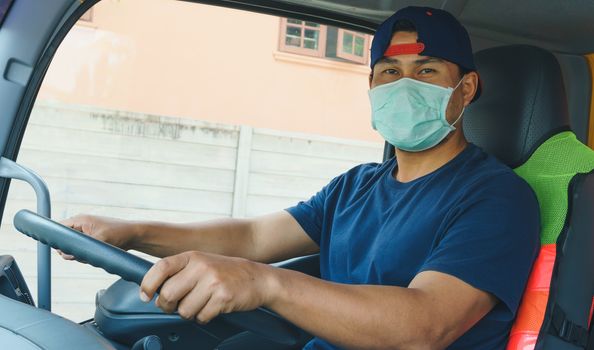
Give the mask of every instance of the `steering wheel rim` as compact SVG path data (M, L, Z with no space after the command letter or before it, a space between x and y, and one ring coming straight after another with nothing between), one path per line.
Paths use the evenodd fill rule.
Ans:
M55 249L59 249L65 253L73 255L91 265L102 269L110 273L117 275L126 280L140 285L144 276L153 265L153 263L107 243L101 241L28 210L21 210L14 216L14 225L17 230L26 235ZM298 343L300 333L295 326L271 312L263 308L250 311L221 314L217 317L230 324L281 344L288 345L294 345Z

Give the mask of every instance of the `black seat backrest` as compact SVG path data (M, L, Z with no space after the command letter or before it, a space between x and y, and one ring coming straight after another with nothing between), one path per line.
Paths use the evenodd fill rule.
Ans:
M468 140L480 146L486 151L494 155L506 164L513 168L523 164L540 144L553 134L563 130L569 130L569 122L567 100L561 70L555 57L549 52L535 47L522 45L514 45L483 50L475 54L475 61L481 77L483 94L477 101L469 106L464 117L464 131Z
M558 62L550 52L535 47L516 45L489 49L476 53L476 63L481 76L483 92L481 98L467 108L464 119L464 130L467 138L511 167L531 185L537 196L541 211L541 252L534 266L508 345L508 350L547 349L565 350L585 348L594 294L594 176L590 174L594 168L594 151L579 142L569 128L567 101L561 72Z

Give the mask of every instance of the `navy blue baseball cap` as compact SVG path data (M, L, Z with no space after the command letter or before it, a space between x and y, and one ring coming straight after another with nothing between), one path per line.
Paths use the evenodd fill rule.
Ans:
M453 15L443 10L426 7L411 6L399 10L381 24L376 31L371 48L371 69L381 58L403 54L416 54L440 58L456 64L468 71L476 71L471 43L468 33L462 25ZM417 44L391 45L395 24L401 20L407 20L414 24L418 37ZM481 94L480 82L473 100L474 102Z

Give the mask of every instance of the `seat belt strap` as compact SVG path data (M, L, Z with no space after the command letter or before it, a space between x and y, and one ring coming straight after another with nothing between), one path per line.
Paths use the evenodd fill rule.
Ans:
M552 327L549 327L549 333L554 336L558 337L564 341L577 346L583 349L587 348L589 335L587 329L575 323L568 319L566 314L559 304L555 304L551 316L551 323Z

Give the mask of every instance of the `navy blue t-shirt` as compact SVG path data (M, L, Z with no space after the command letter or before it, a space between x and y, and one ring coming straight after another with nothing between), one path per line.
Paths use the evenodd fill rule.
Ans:
M535 196L528 184L510 169L471 143L455 158L434 172L407 183L398 182L393 175L397 166L395 158L380 164L374 163L360 165L337 177L309 200L287 209L307 233L320 247L321 273L323 279L339 283L354 284L388 285L406 287L418 273L428 270L441 272L454 276L479 289L490 293L500 300L496 307L447 349L503 349L539 246L539 207ZM322 339L315 338L304 349L339 349Z

